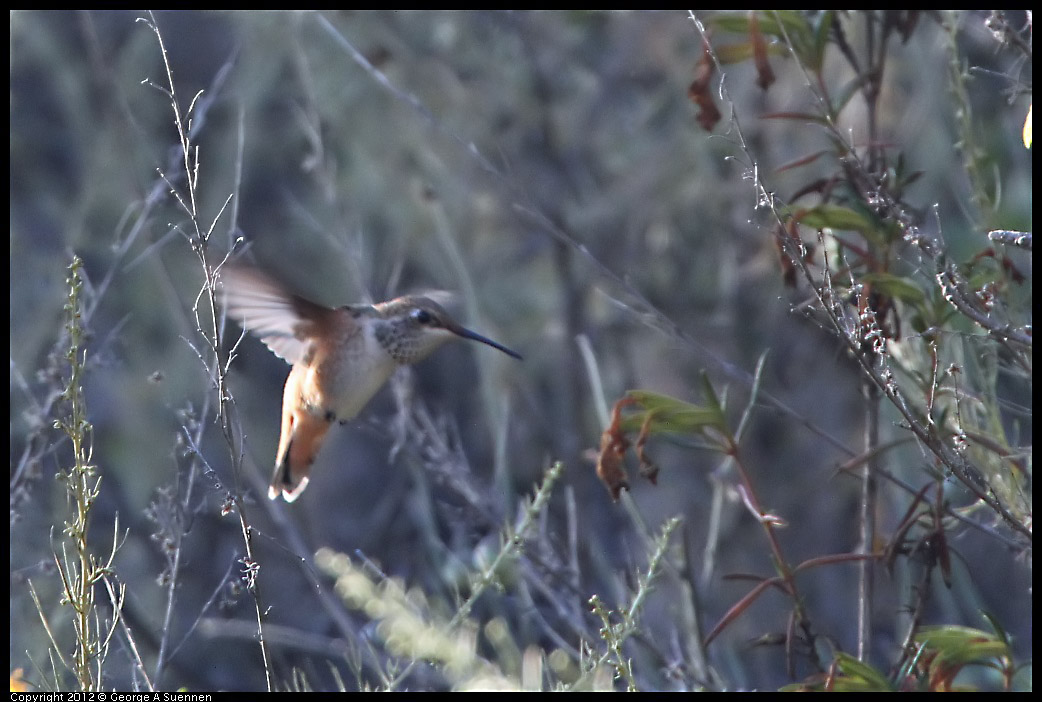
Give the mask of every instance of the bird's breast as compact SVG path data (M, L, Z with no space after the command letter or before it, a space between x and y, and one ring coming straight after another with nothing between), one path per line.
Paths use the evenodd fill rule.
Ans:
M370 400L390 378L397 365L394 360L378 342L370 329L367 327L360 329L340 340L341 342L316 359L309 376L313 376L311 384L318 389L321 396L318 405L325 411L332 411L340 421L356 417Z

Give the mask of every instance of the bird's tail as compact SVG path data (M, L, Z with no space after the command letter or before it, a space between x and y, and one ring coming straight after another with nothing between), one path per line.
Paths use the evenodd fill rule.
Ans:
M294 502L308 485L311 466L330 427L331 422L304 412L289 412L284 418L282 435L268 494L271 500L281 496L288 502Z

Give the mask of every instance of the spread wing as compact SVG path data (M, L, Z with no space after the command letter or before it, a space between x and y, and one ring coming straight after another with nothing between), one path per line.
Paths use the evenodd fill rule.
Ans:
M240 323L242 327L257 336L271 351L291 364L296 364L303 359L319 329L334 311L294 294L272 278L256 269L239 265L225 264L220 275L223 289L222 300L228 315Z

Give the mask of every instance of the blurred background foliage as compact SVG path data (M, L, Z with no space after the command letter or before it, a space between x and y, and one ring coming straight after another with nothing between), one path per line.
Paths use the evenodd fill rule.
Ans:
M167 79L155 35L130 12L12 12L11 17L11 669L46 661L47 640L24 583L55 589L50 541L65 517L65 493L52 477L70 455L50 425L66 270L73 252L83 259L91 315L86 400L102 487L91 519L99 545L110 542L113 516L127 531L113 567L129 590L124 612L146 661L179 642L157 686L196 689L262 689L265 679L241 582L242 537L236 522L220 513L227 489L246 491L277 682L289 686L294 668L315 689L380 685L363 651L377 635L359 611L333 616L287 539L351 555L425 593L431 607L451 610L468 577L498 549L498 533L555 460L565 467L539 528L541 557L518 560L546 590L511 584L477 602L476 620L507 623L514 646L559 650L576 670L582 640L596 642L600 622L586 602L595 593L610 607L624 607L651 550L634 514L654 533L673 515L684 519L673 539L674 558L689 569L650 592L637 641L627 645L641 688L777 687L790 681L782 647L751 644L786 627L786 611L768 593L709 646L712 681L692 670L677 602L696 596L708 630L749 588L726 573L773 574L759 527L732 495L718 516L715 561L705 560L716 452L657 442L658 486L634 480L629 511L613 501L593 471L605 408L633 387L696 401L703 368L738 408L747 401L756 361L767 351L761 385L805 422L765 405L754 408L741 450L766 508L788 521L780 536L792 561L856 548L858 483L835 468L860 450L863 401L855 368L835 336L794 309L808 294L784 286L774 239L724 115L712 136L700 127L687 92L703 50L700 35L686 14L543 12L157 12L182 111L203 90L192 115L202 221L210 222L232 195L209 244L216 253L236 247L316 301L336 305L433 288L460 291L463 323L524 354L522 364L478 345L449 345L377 396L357 421L333 431L316 464L311 487L295 505L269 504L255 481L235 479L212 412L213 392L199 361L193 312L204 276L183 232L186 219L156 169L179 185L177 135L163 86ZM905 191L959 261L986 245L972 208L949 78L948 37L938 21L922 21L909 41L891 43L879 104L879 131L921 176ZM1013 59L985 27L986 12L957 15L959 57L978 68L966 85L981 157L1002 188L984 227L1031 229L1031 158L1019 140L1030 97L1006 99ZM1031 558L973 531L958 531L955 586L937 581L925 622L979 625L985 609L1011 633L1018 656L1031 658ZM813 100L795 63L771 55L777 83L761 91L751 61L727 66L728 90L758 169L786 197L827 164L776 170L829 147L821 132L761 115L809 110ZM229 378L250 472L265 481L277 445L284 364L253 338L244 339ZM800 583L818 629L844 651L854 647L855 568L842 565L809 573ZM208 469L189 486L184 427L199 421ZM911 443L886 456L893 473L913 477L928 459ZM857 97L840 113L839 126L856 146L865 138L865 117ZM125 689L140 683L121 648L109 656L110 686ZM180 564L167 628L170 531L179 531ZM882 587L877 617L890 622L902 607L901 586ZM899 644L883 625L872 656L883 669ZM878 518L887 528L902 519L907 499L881 502ZM850 78L844 63L828 59L822 71L837 85ZM491 658L509 658L486 630L476 645ZM418 670L408 687L444 685L434 670ZM1011 387L1012 401L1030 409L1030 389ZM884 413L883 434L900 437L894 414ZM809 423L850 448L846 453L806 428ZM854 37L862 16L841 16ZM431 419L424 432L406 417Z

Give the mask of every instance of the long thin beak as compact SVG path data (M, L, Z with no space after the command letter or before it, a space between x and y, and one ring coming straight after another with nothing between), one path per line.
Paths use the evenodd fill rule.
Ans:
M450 329L460 337L469 339L483 343L497 349L506 354L519 360L523 360L521 355L514 351L471 330L461 327L458 327Z

